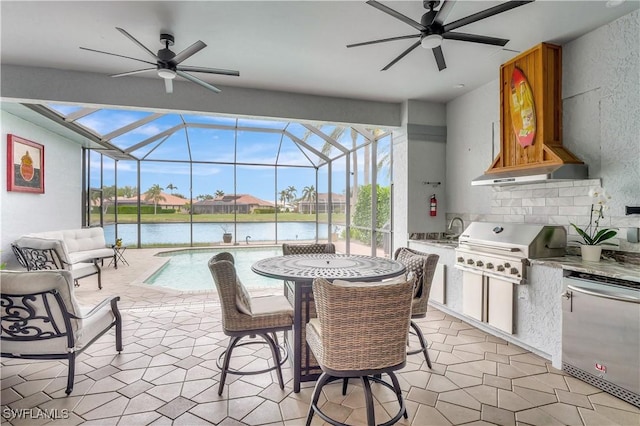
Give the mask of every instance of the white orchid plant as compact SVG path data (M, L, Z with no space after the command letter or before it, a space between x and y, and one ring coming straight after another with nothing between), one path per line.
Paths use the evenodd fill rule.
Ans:
M617 228L605 228L599 229L599 221L604 218L604 211L608 209L607 201L611 198L602 187L598 187L590 189L589 195L592 199L589 224L583 229L572 223L570 223L580 236L586 245L616 245L614 244L605 242L617 235Z

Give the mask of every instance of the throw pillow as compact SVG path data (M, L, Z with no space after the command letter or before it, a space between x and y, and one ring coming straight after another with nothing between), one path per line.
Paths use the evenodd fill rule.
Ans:
M236 278L236 306L239 311L243 313L248 315L252 315L251 306L251 299L247 290L242 283L239 278Z

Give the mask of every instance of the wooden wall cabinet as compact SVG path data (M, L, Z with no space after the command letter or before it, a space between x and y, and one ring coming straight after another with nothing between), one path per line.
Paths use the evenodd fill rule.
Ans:
M502 65L500 71L500 101L501 137L500 154L494 160L487 173L570 163L581 164L580 160L562 146L562 60L561 47L546 43L541 43ZM532 90L535 107L536 131L532 145L522 147L516 137L511 112L512 95L511 84L513 72L516 67L524 73Z

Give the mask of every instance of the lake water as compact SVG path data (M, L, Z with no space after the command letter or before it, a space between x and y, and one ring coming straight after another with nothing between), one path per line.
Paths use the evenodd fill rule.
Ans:
M223 226L234 235L234 242L245 244L248 236L248 242L275 242L277 229L277 241L312 241L316 239L316 224L312 222L277 222L277 228L275 222L258 223L252 222L235 224L231 223L193 223L193 244L208 244L222 242ZM153 244L157 245L168 244L190 244L191 227L190 223L163 223L159 224L141 224L141 240L143 245ZM119 224L118 229L118 235L123 241L123 245L137 245L137 224ZM115 241L115 225L104 225L105 239L108 244ZM328 229L326 224L318 224L318 239L328 239Z
M251 269L251 265L261 259L282 255L282 249L279 245L274 247L259 247L227 248L223 250L201 249L190 249L158 254L158 256L171 257L169 261L144 282L151 285L165 287L183 291L206 290L215 290L215 285L208 266L209 259L214 255L222 251L227 251L233 254L237 273L244 285L248 288L283 287L283 281L265 277L255 274Z

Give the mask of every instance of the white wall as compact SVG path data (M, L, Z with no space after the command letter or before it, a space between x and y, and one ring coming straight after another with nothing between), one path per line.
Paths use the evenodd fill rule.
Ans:
M636 11L605 26L599 28L563 46L563 145L589 165L591 179L599 179L612 198L604 225L620 227L621 250L640 251L640 244L629 244L624 241L627 227L640 227L639 215L625 216L624 205L640 206L640 11ZM551 183L546 186L472 187L470 181L481 174L491 165L493 145L492 132L499 120L499 84L497 80L447 103L447 215L461 215L465 220L498 221L525 221L568 225L569 221L581 220L589 214L588 201L585 196L589 187L598 184L597 180L568 182L564 185L574 189L563 189Z
M445 148L444 137L446 118L445 104L408 100L402 104L402 127L393 131L393 159L394 163L393 178L394 191L393 195L394 231L394 247L407 246L408 232L443 232L445 227L445 201L444 168ZM434 193L438 196L439 202L438 216L434 218L430 217L428 211L429 196ZM428 181L438 181L443 183L436 187L422 184ZM443 135L438 135L441 130Z
M62 137L4 111L0 111L0 119L2 134L1 164L2 186L0 193L0 245L2 261L6 262L10 269L18 266L9 244L24 233L74 228L81 227L81 197L82 191L81 168L81 147ZM45 173L45 194L10 192L6 191L7 163L7 134L13 134L44 145Z

